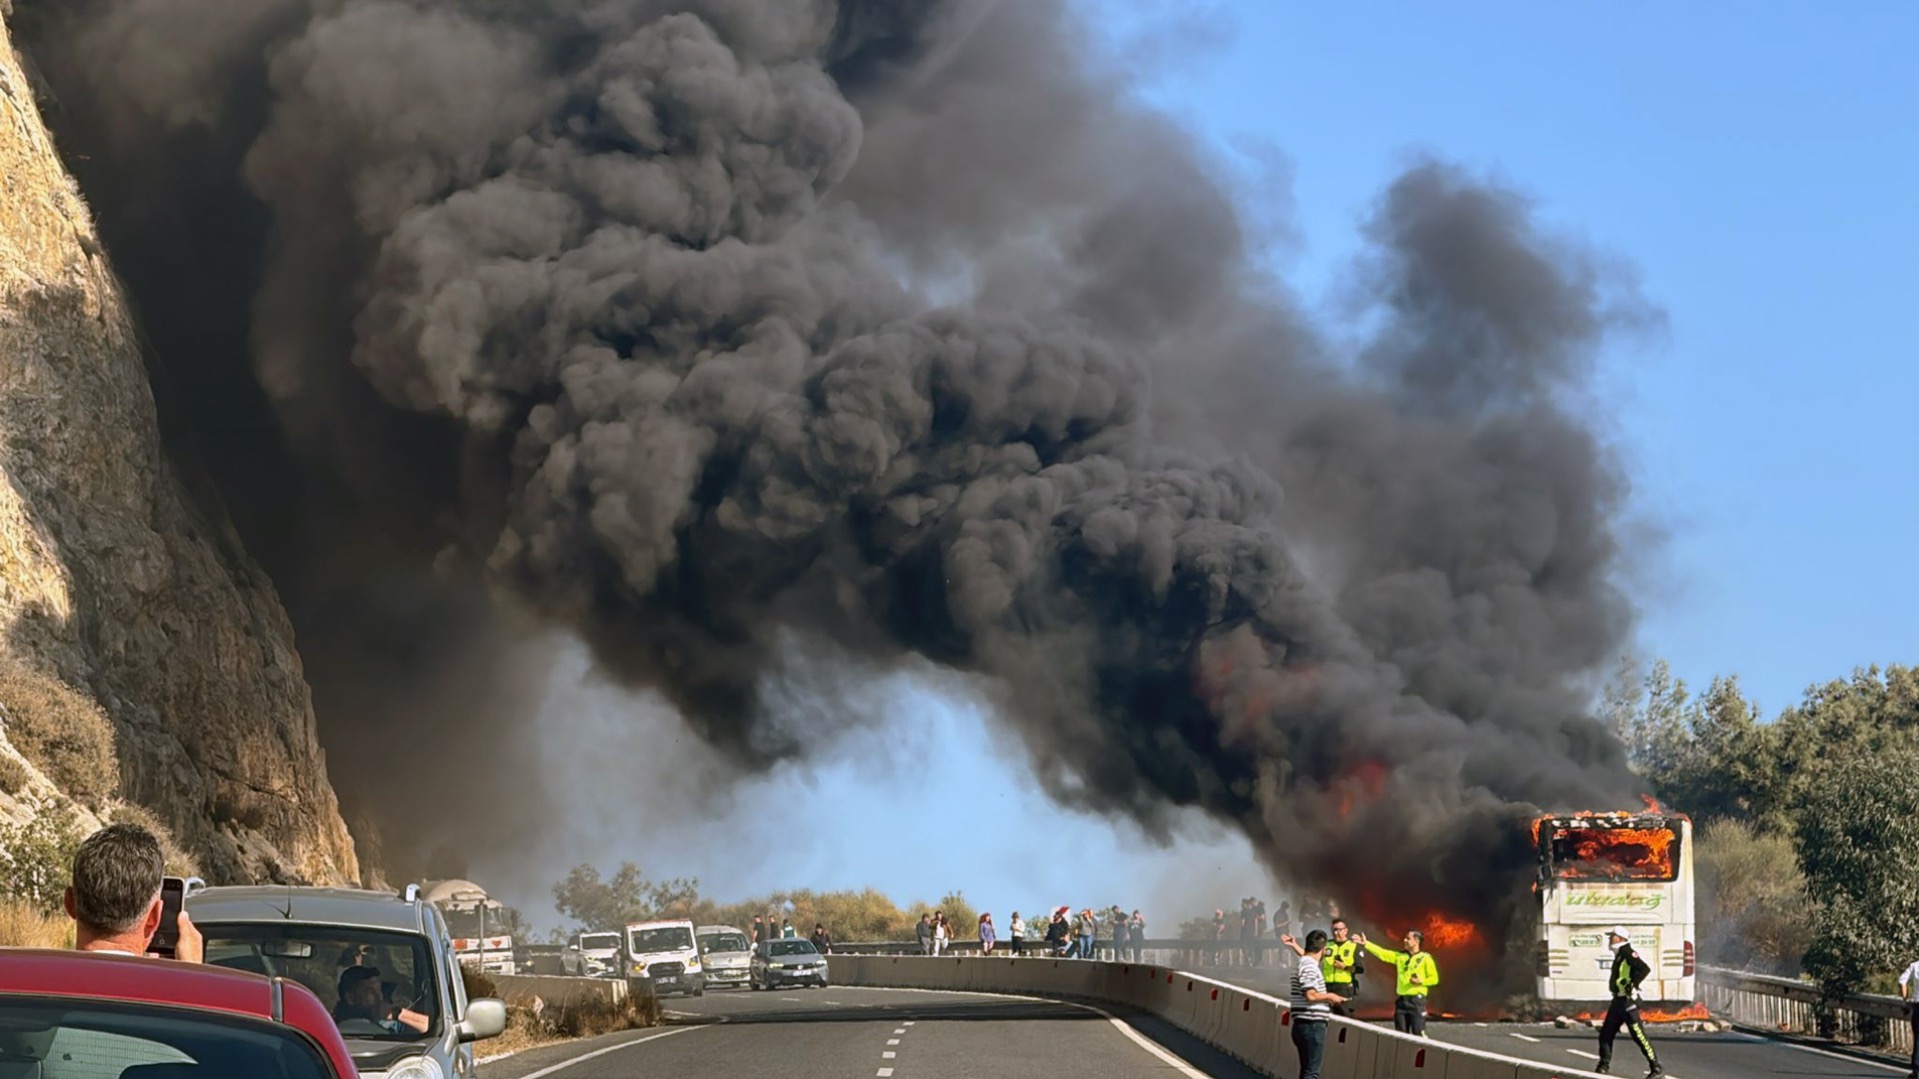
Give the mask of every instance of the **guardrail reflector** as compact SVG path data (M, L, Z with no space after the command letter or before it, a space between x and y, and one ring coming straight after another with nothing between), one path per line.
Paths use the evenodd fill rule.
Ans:
M1242 1011L1250 1011L1250 999L1242 1000ZM1343 1030L1342 1035L1343 1037Z
M1415 1053L1414 1064L1414 1068L1423 1068L1425 1063L1426 1053L1426 1049L1422 1048Z
M1219 997L1219 990L1215 987L1211 992L1210 1000L1217 1001Z

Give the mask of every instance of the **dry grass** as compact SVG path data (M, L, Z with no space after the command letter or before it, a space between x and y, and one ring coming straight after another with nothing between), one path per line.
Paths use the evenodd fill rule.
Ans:
M35 904L22 900L0 898L0 947L23 947L65 949L73 946L73 929L71 920L59 915L50 914Z
M12 654L0 654L0 714L4 715L7 737L14 747L53 781L65 795L88 808L101 809L120 786L112 722L92 699L53 676L31 668Z
M498 1056L556 1043L657 1026L661 1020L661 1009L656 997L631 997L617 1005L601 1000L543 1007L537 1014L531 1008L514 1006L508 1008L507 1027L502 1035L476 1048L476 1055L482 1057ZM469 998L500 996L497 986L490 978L463 967Z
M135 824L154 834L159 841L163 852L167 873L175 876L188 877L198 875L199 869L196 860L178 844L170 829L145 807L130 803L123 803L114 807L110 815L110 822Z
M26 766L12 756L0 756L0 790L10 795L17 794L26 788L30 780L30 776Z

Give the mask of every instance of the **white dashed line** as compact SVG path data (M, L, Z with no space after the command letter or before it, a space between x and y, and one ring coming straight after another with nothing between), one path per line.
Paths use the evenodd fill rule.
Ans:
M881 1054L883 1059L897 1059L897 1053L893 1051L885 1051Z
M901 1039L895 1038L887 1040L887 1044L890 1046L896 1046L901 1043Z
M903 1026L909 1027L915 1025L915 1021L911 1020L903 1021Z
M893 1068L882 1067L877 1070L877 1076L881 1079L889 1079L895 1073Z
M1530 1043L1537 1043L1541 1041L1539 1038L1516 1032L1508 1032L1510 1036Z
M1568 1053L1588 1059L1596 1060L1600 1059L1598 1053L1575 1049L1567 1049Z
M896 1035L902 1035L906 1032L904 1028L897 1028L892 1032Z
M699 1029L698 1027L683 1027L629 1041L583 1054L528 1074L522 1079L539 1079L588 1060L610 1053L663 1038Z

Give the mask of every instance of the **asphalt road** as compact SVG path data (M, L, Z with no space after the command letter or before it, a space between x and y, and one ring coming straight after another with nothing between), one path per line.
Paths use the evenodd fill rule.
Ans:
M735 1079L783 1079L796 1075L883 1079L1004 1079L1028 1075L1057 1079L1255 1079L1256 1073L1150 1016L1130 1016L1122 1024L1083 1006L976 994L835 988L762 992L714 990L701 999L669 999L667 1027L529 1051L479 1067L480 1079L615 1079L665 1075Z
M1857 1059L1776 1040L1735 1032L1711 1033L1681 1033L1654 1026L1648 1029L1656 1052L1672 1079L1782 1079L1786 1077L1847 1077L1853 1079L1896 1079L1907 1072L1899 1065ZM1427 1033L1436 1039L1526 1059L1589 1069L1597 1063L1597 1031L1581 1028L1562 1030L1549 1024L1513 1024L1431 1023ZM1644 1076L1645 1060L1623 1031L1614 1047L1613 1070L1614 1076Z

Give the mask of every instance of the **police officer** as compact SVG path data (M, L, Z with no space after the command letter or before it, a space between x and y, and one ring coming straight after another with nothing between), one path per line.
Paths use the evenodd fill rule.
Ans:
M1328 991L1346 999L1331 1008L1336 1015L1352 1018L1358 991L1358 975L1363 972L1358 943L1351 939L1348 924L1343 919L1332 922L1332 933L1321 960L1322 970Z
M1416 930L1409 930L1404 937L1405 952L1397 952L1372 943L1362 934L1355 938L1368 953L1395 966L1397 973L1394 1030L1425 1037L1428 992L1440 982L1436 964L1431 954L1423 951L1423 934Z
M1647 1035L1635 995L1652 968L1634 951L1624 926L1616 926L1608 931L1608 943L1615 953L1609 980L1611 1001L1599 1035L1599 1063L1595 1071L1609 1075L1614 1041L1622 1026L1628 1031L1649 1063L1648 1079L1665 1074Z

